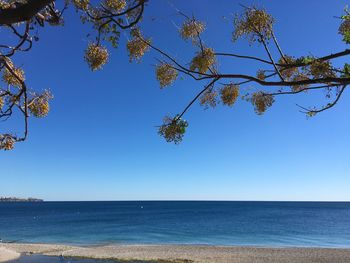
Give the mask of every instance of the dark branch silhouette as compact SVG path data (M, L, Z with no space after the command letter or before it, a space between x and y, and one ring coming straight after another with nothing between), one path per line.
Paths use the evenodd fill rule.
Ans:
M145 37L140 28L147 0L105 0L93 3L87 0L56 1L52 0L2 1L0 5L0 27L12 37L2 39L0 45L0 67L4 88L0 88L0 121L7 121L17 110L23 117L23 131L20 136L11 131L0 134L0 149L11 150L16 142L23 141L28 137L28 125L29 117L45 117L49 111L49 101L53 97L49 91L38 92L30 90L26 83L24 70L13 63L12 59L18 52L29 52L38 39L36 27L63 25L64 12L69 6L73 6L83 22L91 26L90 41L86 49L84 58L92 71L99 70L108 62L110 48L118 48L121 31L129 33L130 37L126 47L131 61L140 61L146 52L151 50L160 56L156 70L156 76L161 88L172 85L180 75L195 79L202 88L193 97L180 113L173 116L165 116L163 124L159 126L159 134L169 142L180 143L189 124L182 118L197 101L206 108L221 104L232 107L240 97L252 104L256 113L260 115L272 106L276 97L283 95L292 95L315 92L322 90L326 92L327 103L316 102L319 106L308 107L300 106L302 112L310 117L333 107L339 102L350 82L350 65L346 64L341 68L336 68L331 64L334 59L350 55L350 48L320 57L308 56L295 58L284 53L274 30L275 19L266 10L253 7L243 7L242 13L234 18L234 30L232 34L233 41L244 37L251 45L256 44L264 50L266 57L258 57L245 54L217 51L212 47L207 46L202 34L205 30L205 23L176 9L176 12L185 20L178 32L181 38L192 43L197 51L189 63L184 63L159 47L152 43L151 39ZM241 60L254 61L256 74L243 74L239 72L226 72L219 67L219 61L222 57L237 62ZM340 18L339 33L346 44L350 44L350 12L345 8L345 15ZM248 86L255 84L253 88Z

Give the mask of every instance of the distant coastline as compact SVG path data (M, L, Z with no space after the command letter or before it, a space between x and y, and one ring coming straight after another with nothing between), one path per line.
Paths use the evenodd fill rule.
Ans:
M45 201L43 199L33 198L25 198L9 197L0 197L0 202L41 202Z

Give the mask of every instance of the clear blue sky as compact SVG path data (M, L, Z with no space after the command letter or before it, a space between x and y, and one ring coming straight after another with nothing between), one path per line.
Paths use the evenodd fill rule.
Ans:
M335 108L308 120L297 110L296 103L308 106L320 101L321 96L309 94L303 96L279 97L272 109L262 116L257 116L247 102L241 101L232 108L222 107L206 110L196 104L185 117L190 123L184 142L178 146L166 143L157 133L155 126L160 124L163 115L178 113L201 88L201 84L186 79L178 80L174 87L161 91L154 75L155 53L146 54L142 64L129 64L125 47L126 36L122 35L120 47L112 52L109 64L101 71L92 73L83 60L83 52L88 42L86 38L87 28L82 28L75 13L71 10L66 14L66 27L46 27L40 30L40 39L31 52L18 56L16 61L25 68L29 87L36 89L50 88L56 97L52 103L52 111L46 119L31 119L29 141L17 145L15 150L8 152L0 152L0 195L25 197L32 196L52 200L132 200L155 199L274 200L350 200L350 93L346 91L343 98ZM253 1L271 12L277 20L276 31L285 53L297 56L312 54L320 56L346 48L337 32L340 21L333 17L339 15L348 1L318 0L276 1ZM250 47L245 41L231 42L232 14L241 10L239 3L250 5L252 1L212 0L179 1L171 0L180 10L206 21L208 29L204 35L207 44L216 50L264 56L263 48L258 46ZM152 36L153 43L185 62L189 62L194 51L190 44L179 39L176 27L182 20L166 0L152 0L146 10L143 28L147 35ZM221 70L253 73L254 69L248 64L241 61L225 61L220 64ZM10 124L19 129L16 123L0 123L0 129L7 129Z

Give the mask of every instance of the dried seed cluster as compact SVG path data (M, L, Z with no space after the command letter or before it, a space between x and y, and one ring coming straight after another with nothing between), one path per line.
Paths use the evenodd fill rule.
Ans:
M105 0L105 4L109 9L113 11L118 12L122 11L126 6L126 0Z
M199 101L200 103L200 105L204 106L205 110L206 109L210 107L214 108L217 104L217 99L218 93L216 91L212 90L208 90L201 96Z
M178 71L175 69L169 64L165 63L161 63L161 64L157 66L156 71L156 77L160 84L160 87L163 88L172 84L176 79L178 75Z
M255 108L255 112L260 115L264 113L267 109L269 107L271 107L274 101L274 99L272 95L266 94L260 91L260 92L253 93L252 96L251 101Z
M11 7L11 4L5 1L1 0L0 1L0 9L7 9Z
M20 68L16 68L11 60L7 58L6 61L11 70L7 69L9 68L4 68L3 71L2 78L4 82L10 85L17 87L21 87L22 83L25 79L25 75L23 70Z
M239 95L239 86L234 84L227 84L229 85L225 85L220 91L221 99L224 105L231 106L235 103Z
M5 136L4 138L1 134L0 141L0 149L3 150L12 150L14 147L15 142L13 138L9 136Z
M90 4L90 0L72 0L72 1L74 5L77 9L87 10L88 9Z
M345 18L347 19L344 19L340 26L339 25L338 33L343 36L343 41L347 43L348 45L350 42L350 20L349 18Z
M38 118L47 116L49 112L50 108L49 104L49 100L52 99L52 95L48 92L46 91L45 93L39 96L34 98L29 102L28 107L33 116L38 117Z
M2 97L0 97L0 111L1 111L4 105L4 98Z
M160 126L158 133L163 137L164 137L167 142L173 142L177 144L181 142L188 126L188 125L187 121L180 119L176 118L178 117L173 118L166 116L163 120L163 125Z
M289 80L292 76L298 72L298 68L296 67L291 67L288 65L292 65L296 62L294 58L290 56L284 56L279 59L278 64L280 64L279 68L278 66L280 72L282 76L285 80Z
M256 76L259 80L264 81L266 79L265 72L264 70L258 70L256 74Z
M265 39L270 39L272 35L272 29L274 22L274 18L263 9L258 9L253 7L251 8L247 8L242 15L236 15L234 22L234 27L235 29L233 33L233 39L234 41L238 39L243 36L247 37L250 42L253 42L257 40L261 40L261 37Z
M185 21L184 22L180 30L180 34L182 38L186 40L191 39L192 41L196 40L199 35L200 34L205 30L205 26L204 23L193 19L189 19Z
M151 40L149 39L144 39L139 29L134 29L131 31L131 35L132 39L127 43L127 48L129 52L129 59L131 63L134 60L139 62L144 55L149 49L149 45L151 44Z
M199 52L192 60L190 66L190 70L194 71L197 70L201 73L203 74L207 72L208 71L210 67L214 65L216 61L215 58L215 54L213 49L209 48L204 48L203 52Z
M332 68L331 62L329 61L324 61L315 59L313 62L310 66L310 74L317 78L335 77L336 76Z
M104 47L100 45L98 45L94 43L90 43L87 48L85 52L85 56L84 57L90 68L93 71L100 69L107 63L109 55L108 50Z
M299 85L294 85L291 87L293 92L299 92L305 90L306 90L309 85L307 84L297 84ZM300 73L296 75L295 75L292 80L294 82L308 80L309 78L304 74Z

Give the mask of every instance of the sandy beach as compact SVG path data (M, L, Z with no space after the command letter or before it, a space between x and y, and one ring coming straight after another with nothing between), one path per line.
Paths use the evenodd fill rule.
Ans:
M20 257L20 253L19 253L12 249L8 249L1 246L0 249L0 262L5 262L16 259Z
M122 245L89 247L83 247L60 245L38 244L0 244L0 262L6 262L6 260L15 259L20 253L27 254L39 254L51 256L80 257L99 259L116 259L121 261L136 260L158 260L162 262L194 262L243 263L263 263L267 262L292 263L290 262L307 263L313 262L322 263L341 263L350 262L350 249L306 248L268 248L246 247L213 246L175 245Z

